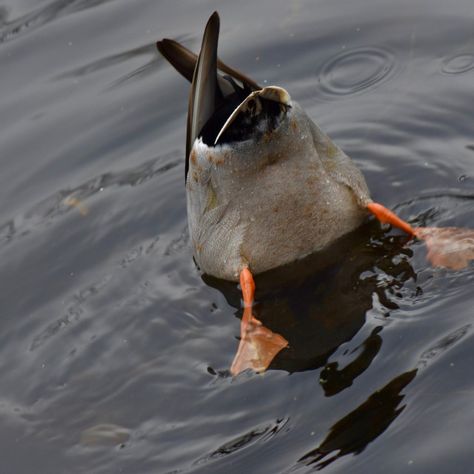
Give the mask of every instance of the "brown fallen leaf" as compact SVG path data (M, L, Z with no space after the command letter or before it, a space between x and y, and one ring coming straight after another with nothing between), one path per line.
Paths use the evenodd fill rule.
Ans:
M241 324L241 337L238 349L231 366L230 370L233 376L247 369L251 369L257 372L262 372L266 370L276 355L284 348L288 346L288 341L278 333L275 333L266 327L252 315L251 307L246 307L244 311Z
M454 270L459 270L465 268L474 257L474 230L472 229L449 227L442 228L430 227L420 227L413 230L417 238L425 240L428 250L427 258L429 259L433 266L442 267Z
M64 200L64 204L73 207L77 208L79 212L82 216L86 216L88 214L89 210L85 204L80 200L74 197L70 196Z

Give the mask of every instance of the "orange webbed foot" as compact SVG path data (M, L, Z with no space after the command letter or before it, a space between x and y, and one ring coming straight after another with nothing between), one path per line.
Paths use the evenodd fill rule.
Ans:
M444 228L430 227L420 227L415 229L415 236L425 241L428 249L427 257L433 266L438 267L442 267L454 270L459 270L465 268L474 257L474 230L472 229L449 227Z
M443 228L433 227L413 227L405 221L404 221L391 211L380 204L372 202L367 205L367 209L382 223L388 223L402 230L410 235L425 241L428 249L427 257L433 266L446 268L454 270L459 270L466 267L472 259L474 261L474 230L470 229L450 227Z
M230 369L232 375L236 375L247 369L251 369L257 372L262 372L266 370L276 355L284 348L288 346L288 341L279 334L273 332L267 328L253 315L252 311L255 289L255 284L251 273L248 268L244 268L241 272L240 277L240 282L243 296L244 306L244 312L242 317L240 335L240 343Z

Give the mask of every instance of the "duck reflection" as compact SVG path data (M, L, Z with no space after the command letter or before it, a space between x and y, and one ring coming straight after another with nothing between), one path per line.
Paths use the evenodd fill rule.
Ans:
M349 354L344 354L344 358L353 356L352 360L341 367L337 360L328 361L342 344L352 339L365 324L367 312L372 309L376 299L386 311L382 317L398 307L396 301L403 286L411 279L416 280L416 274L410 264L411 250L405 246L407 238L386 233L369 223L336 243L324 254L315 255L288 266L257 277L257 304L253 309L256 316L274 337L281 337L289 345L274 352L276 356L269 362L269 369L281 369L290 372L321 369L319 382L326 396L333 396L351 386L356 378L368 369L383 345L382 325L374 327L366 339ZM417 369L403 373L375 392L363 403L334 424L325 438L318 446L300 458L297 463L311 466L316 470L322 469L340 457L349 454L358 454L372 441L385 431L404 409L402 390L416 377ZM240 304L240 292L231 284L205 277L207 283L221 290L230 304L238 308ZM244 346L256 341L241 341L236 359ZM258 364L249 358L247 368L255 368ZM262 353L268 352L263 338Z
M350 386L355 378L367 369L380 349L382 342L381 327L375 329L361 345L354 360L341 370L336 362L327 363L330 356L344 343L352 339L365 323L367 311L373 307L374 294L387 310L398 308L390 298L407 280L416 276L408 260L412 250L405 247L406 240L404 236L385 235L376 225L368 224L335 243L328 251L256 277L258 302L252 309L253 314L263 325L255 327L255 337L242 338L233 367L238 361L240 370L248 368L260 371L266 368L285 370L289 372L312 370L323 367L320 382L327 396L331 396ZM234 284L203 276L206 283L220 290L232 306L240 308L240 294ZM266 360L258 360L259 354L265 354ZM248 309L243 311L243 317L248 317Z
M315 469L320 470L344 455L351 454L358 454L364 450L367 445L385 431L404 409L406 405L400 405L404 397L400 392L416 377L417 369L413 369L396 377L386 385L372 394L367 400L354 410L346 415L332 426L328 434L318 447L304 455L298 462L308 465L314 465Z
M361 347L356 348L356 351L362 349L359 355L350 363L342 369L339 370L338 363L334 362L327 364L321 372L320 379L320 383L324 390L326 396L332 396L351 386L355 378L362 374L369 366L381 348L382 343L382 339L379 333L383 328L380 326L375 328L367 339L362 343Z

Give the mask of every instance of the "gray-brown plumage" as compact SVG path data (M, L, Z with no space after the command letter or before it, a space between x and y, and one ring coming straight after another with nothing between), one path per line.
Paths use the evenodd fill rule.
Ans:
M192 81L188 115L186 158L186 183L189 230L196 261L203 272L223 279L237 281L241 270L247 265L254 275L285 264L325 248L336 239L359 226L367 216L366 204L370 202L369 193L363 176L346 154L321 131L284 89L274 86L262 88L241 73L217 60L217 46L219 30L219 17L215 12L207 22L199 57L172 40L163 40L157 43L158 49L184 77Z

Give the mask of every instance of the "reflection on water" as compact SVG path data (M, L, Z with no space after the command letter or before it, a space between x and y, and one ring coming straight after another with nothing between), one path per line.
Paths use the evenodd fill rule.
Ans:
M370 222L325 253L258 277L255 314L267 327L289 340L265 374L244 373L230 378L228 370L237 347L242 309L237 285L201 277L193 262L188 240L183 181L184 134L188 86L159 57L153 45L158 38L173 37L197 51L202 27L215 4L166 2L58 1L5 1L0 7L0 62L3 66L0 99L0 381L0 437L3 464L9 472L133 473L180 472L348 472L355 474L378 471L442 474L472 468L472 388L472 266L455 272L431 268L426 262L426 246ZM220 56L263 84L282 85L363 169L373 196L418 226L474 227L472 172L472 88L474 51L471 2L375 2L296 3L263 1L246 5L221 2L222 34Z
M367 446L371 442L387 429L390 425L401 413L406 406L401 404L404 397L401 392L416 376L417 371L413 370L398 376L382 388L374 393L362 404L333 425L328 435L319 446L302 457L299 461L308 465L315 464L319 471L330 464L340 457L350 454L360 454Z
M257 290L254 314L267 327L289 341L289 347L279 352L270 367L291 372L316 369L324 365L333 352L343 343L350 340L365 323L367 311L372 308L374 295L387 307L384 316L389 316L391 309L397 309L397 304L390 299L390 294L396 294L408 279L416 279L416 275L405 255L410 255L410 251L405 245L408 239L404 236L384 235L376 223L372 223L341 239L324 253L307 257L303 260L256 277ZM240 294L235 285L204 276L204 282L221 290L231 305L239 308ZM370 338L362 344L374 347L368 342ZM354 369L354 378L360 373Z
M370 365L380 350L382 343L382 339L379 334L383 327L380 326L375 328L366 340L352 352L361 352L349 364L340 369L337 361L326 364L320 375L320 382L326 396L332 396L351 386L356 378L364 372Z

